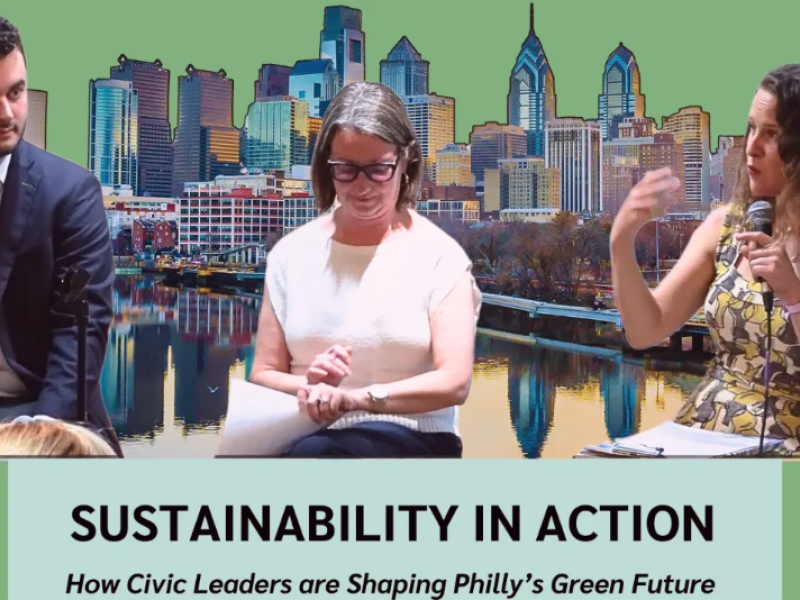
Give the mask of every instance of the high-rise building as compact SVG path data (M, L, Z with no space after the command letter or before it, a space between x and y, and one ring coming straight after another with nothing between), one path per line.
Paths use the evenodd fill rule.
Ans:
M309 115L313 117L323 117L328 105L338 91L338 79L336 71L331 60L301 60L296 63L289 78L289 95L300 100L307 102Z
M484 179L483 196L481 199L481 207L482 219L488 216L496 219L499 218L500 204L500 181L499 166L494 168L486 168L484 171Z
M424 95L428 93L428 76L429 62L422 59L421 55L411 43L407 37L403 36L390 52L387 59L380 61L380 82L389 87L400 97L416 95Z
M710 195L713 201L722 201L722 194L724 175L724 160L730 146L732 144L733 136L718 136L718 144L717 151L711 154L709 160L709 175Z
M94 173L102 186L115 189L126 188L132 190L137 190L138 95L131 82L102 79L90 81L90 123L89 146L89 170Z
M499 160L503 159L525 157L527 153L527 138L525 130L521 126L503 125L493 122L488 122L483 125L477 125L473 127L470 137L471 157L471 170L476 182L483 182L485 169L497 169Z
M170 71L163 68L161 61L149 62L128 59L124 54L118 58L119 65L111 68L109 77L114 80L131 82L138 95L138 154L137 158L138 170L136 196L170 197L172 187L172 150L169 114Z
M721 198L725 204L733 200L739 171L739 166L742 159L742 155L745 151L745 136L731 136L727 150L723 160L723 164Z
M675 143L672 134L657 133L647 137L623 137L603 142L602 182L603 210L613 216L617 213L633 187L640 181L648 171L669 167L675 176L683 182L683 158L682 145ZM680 206L672 205L669 212L679 212Z
M436 185L444 185L471 186L475 183L471 170L471 150L469 146L464 144L449 144L437 152L436 161Z
M617 138L603 143L602 167L602 181L603 211L613 216L617 213L630 192L639 180L641 175L641 145L652 141L652 137L629 137L627 138Z
M339 81L339 90L349 83L358 82L363 82L365 77L365 36L362 30L362 15L360 10L344 6L330 6L325 8L324 27L320 35L320 59L331 59L337 72Z
M46 149L47 108L47 92L38 90L28 89L28 114L27 123L24 135L24 139L28 142L42 149Z
M675 142L683 145L683 160L685 181L684 186L685 193L684 198L686 211L708 211L710 206L710 188L709 184L710 168L709 161L710 139L710 115L698 106L684 107L675 114L664 117L662 131L673 135Z
M288 66L273 64L263 64L259 72L259 78L255 83L255 101L259 102L269 97L289 95L289 78L292 72L292 67Z
M233 126L233 81L228 79L225 71L211 72L196 69L192 64L186 68L187 75L179 77L179 94L178 125L176 129L173 145L174 168L173 175L173 196L181 196L185 183L211 180L220 175L236 175L239 171L240 145L240 131Z
M515 159L506 159L499 161L500 191L500 210L513 209L547 209L554 213L560 211L561 199L561 174L559 169L546 168L544 159L536 157L527 157Z
M277 170L288 172L294 165L307 165L309 160L309 146L308 103L290 96L282 96L251 104L247 117L246 166L249 171L268 171Z
M534 21L533 2L530 6L530 24L528 36L523 43L510 78L510 92L508 96L508 124L520 126L525 130L527 138L527 155L544 157L545 145L545 130L546 124L556 118L556 99L554 77L541 43L534 30Z
M657 129L655 121L651 118L647 117L623 117L617 128L618 138L639 138L652 137Z
M656 133L652 138L641 145L640 150L640 165L641 169L640 180L647 172L669 167L674 176L680 180L682 188L685 177L683 161L683 146L675 140L673 135L665 133Z
M602 145L602 135L600 124L595 121L585 121L579 118L565 118L547 123L545 142L545 167L559 169L561 174L561 210L577 213L599 214L602 210L602 171L601 167Z
M640 92L640 74L634 55L620 42L618 47L611 53L606 62L603 77L603 91L599 97L599 118L604 141L619 137L618 128L623 119L633 117L644 117L645 111L645 98Z
M717 152L711 154L709 161L709 173L712 177L716 175L720 176L723 175L723 161L733 140L733 136L718 136L718 145Z
M308 143L308 165L311 165L311 163L315 149L317 140L320 132L323 119L322 118L309 116L308 121L309 136Z
M404 97L403 101L418 139L423 158L423 181L436 181L436 163L437 151L454 142L455 130L455 102L453 98L439 96L434 94Z

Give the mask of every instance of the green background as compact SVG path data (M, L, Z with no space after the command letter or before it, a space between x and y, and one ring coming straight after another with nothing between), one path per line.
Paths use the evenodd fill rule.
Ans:
M161 0L133 0L123 3L100 0L33 0L3 2L0 13L20 27L29 59L29 87L49 91L48 149L82 164L87 164L89 80L108 77L121 52L139 61L160 59L171 72L171 125L177 127L177 80L189 63L206 70L225 69L234 82L234 125L241 128L248 105L254 100L254 85L261 63L293 64L300 59L317 58L324 6L336 3L317 0L228 0L224 2ZM687 105L700 105L711 114L712 149L718 135L742 135L753 93L764 73L777 65L800 60L797 39L800 3L793 0L761 0L755 4L691 0L654 1L540 0L535 3L536 28L555 76L558 116L596 117L605 60L621 40L633 51L640 66L648 116L660 119ZM359 0L347 4L362 10L368 80L379 80L379 63L404 34L430 63L430 91L456 98L456 142L467 142L471 126L490 120L505 122L510 72L528 30L528 2L517 0L467 3L450 0Z

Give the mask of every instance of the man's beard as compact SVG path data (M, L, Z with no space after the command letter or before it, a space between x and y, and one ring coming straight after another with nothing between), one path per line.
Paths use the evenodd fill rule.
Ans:
M15 130L14 129L15 134L18 130L18 138L14 141L4 144L0 143L0 159L1 159L10 154L15 150L21 140L23 139L27 124L27 120L22 123L23 124Z

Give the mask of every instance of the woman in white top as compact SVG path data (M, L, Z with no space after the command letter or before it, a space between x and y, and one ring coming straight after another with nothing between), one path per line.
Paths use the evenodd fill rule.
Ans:
M312 162L312 180L321 216L282 238L268 255L266 281L251 382L296 395L301 409L326 427L297 443L286 455L296 457L349 456L372 457L461 457L462 446L457 427L457 406L465 402L471 386L475 330L482 300L465 251L448 235L413 209L421 180L422 155L403 102L387 87L373 82L347 85L335 96L325 115Z

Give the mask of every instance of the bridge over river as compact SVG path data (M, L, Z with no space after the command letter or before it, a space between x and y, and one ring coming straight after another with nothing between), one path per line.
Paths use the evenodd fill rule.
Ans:
M483 304L529 312L528 313L531 318L549 317L557 317L588 320L598 322L612 323L619 329L624 329L620 313L614 309L595 309L581 306L565 305L496 294L483 293ZM693 317L677 332L671 338L671 342L676 349L681 346L683 337L692 336L694 350L702 349L702 337L710 334L703 314L700 312Z

